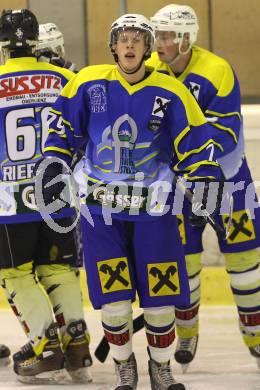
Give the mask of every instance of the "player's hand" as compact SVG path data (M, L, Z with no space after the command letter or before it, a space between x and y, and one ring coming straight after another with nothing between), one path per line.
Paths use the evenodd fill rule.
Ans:
M51 203L57 199L60 199L61 194L66 185L63 181L60 180L55 183L51 185L48 184L54 179L57 179L57 176L62 174L63 170L63 166L62 164L57 162L52 162L54 163L49 164L46 169L43 175L42 188L42 192L44 201L46 205Z
M207 222L207 215L214 219L215 216L218 215L221 207L222 198L224 183L224 181L218 182L212 182L213 187L215 191L210 190L209 192L211 182L205 180L204 185L204 190L201 198L201 191L196 191L196 185L194 192L192 201L191 206L189 221L192 226L200 227L204 227ZM209 195L212 195L212 199L210 199Z
M36 164L33 171L34 176L39 177L39 174L41 174L42 186L42 194L45 205L47 205L51 203L57 199L61 199L61 194L66 185L63 180L56 178L64 172L64 168L63 164L56 161L52 162L48 157L47 159L41 158ZM43 166L40 164L44 161L48 162L47 164L43 164ZM55 180L55 182L50 185L51 180Z

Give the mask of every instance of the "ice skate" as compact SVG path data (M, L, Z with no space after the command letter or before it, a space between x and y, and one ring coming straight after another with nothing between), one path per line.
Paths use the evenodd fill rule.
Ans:
M88 367L92 365L92 360L89 349L89 342L86 335L86 324L84 320L71 322L66 331L71 338L71 340L65 350L65 366L73 381L79 383L87 383L92 382L92 377L89 371Z
M8 347L3 344L0 344L0 367L3 366L7 366L10 362L10 351Z
M252 356L256 358L256 360L259 370L260 368L260 345L257 345L253 347L249 347L249 350Z
M162 363L158 363L152 359L151 358L148 362L149 372L151 387L152 390L185 390L185 386L181 383L176 382L174 378L173 377L170 365L170 362Z
M46 384L65 383L70 379L68 374L64 367L64 355L61 349L57 331L57 327L56 324L51 324L44 334L48 340L48 341L44 348L43 352L38 357L35 353L30 343L29 343L22 347L20 351L13 355L14 366L14 370L17 375L18 380L24 383L37 384Z
M135 390L137 387L138 375L137 370L137 366L134 353L132 353L129 358L126 362L119 362L114 359L115 363L115 370L117 378L117 383L115 389L116 390Z
M194 359L196 352L198 341L198 335L197 335L190 338L180 338L179 336L175 353L175 360L179 363L181 364L183 374L184 373L186 373L188 369L190 362Z

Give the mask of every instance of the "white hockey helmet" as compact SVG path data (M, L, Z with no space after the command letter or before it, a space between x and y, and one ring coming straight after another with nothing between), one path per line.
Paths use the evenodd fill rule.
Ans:
M184 34L189 32L190 45L194 44L197 38L197 34L199 29L198 20L197 16L195 12L190 6L184 5L173 4L169 4L161 9L152 17L150 19L153 24L156 31L175 31L176 35L175 43L182 43Z
M132 29L146 33L145 36L145 42L148 47L148 51L147 51L145 60L149 58L151 54L153 47L155 38L154 33L154 29L153 25L145 16L138 14L125 14L117 19L111 26L110 33L109 46L110 48L117 43L117 36L118 32L123 30Z
M37 45L37 50L39 51L43 51L50 50L57 54L61 57L64 57L65 55L64 39L63 35L56 24L52 23L47 23L45 24L40 24L39 27L39 39Z

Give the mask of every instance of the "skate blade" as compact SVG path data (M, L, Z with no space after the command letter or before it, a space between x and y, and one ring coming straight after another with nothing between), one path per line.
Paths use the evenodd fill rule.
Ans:
M66 384L71 383L71 379L66 370L64 369L60 369L62 370L59 370L44 372L35 376L27 376L17 375L17 379L22 383L31 384L38 384L42 385L49 384Z
M5 367L7 366L11 363L11 359L8 357L4 358L1 358L0 361L0 369L1 367Z
M76 370L70 371L72 370L68 371L68 372L73 382L78 383L89 383L93 381L93 379L90 372L87 367L83 367Z
M187 371L189 366L189 362L188 364L181 364L182 373L185 374Z

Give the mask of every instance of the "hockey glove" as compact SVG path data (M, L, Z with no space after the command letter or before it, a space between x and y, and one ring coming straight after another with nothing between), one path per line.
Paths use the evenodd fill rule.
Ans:
M34 172L33 172L36 177L40 172L42 176L42 194L45 205L47 205L51 203L57 199L61 199L61 194L66 185L62 180L57 181L57 176L63 174L64 170L63 164L56 161L54 162L49 161L48 165L43 168L40 165L44 159L40 159L36 164L34 168ZM56 178L56 182L50 185L49 183ZM45 161L51 160L48 157Z
M191 204L191 208L189 220L192 226L203 227L207 224L207 215L214 219L215 216L219 214L221 206L223 190L224 186L224 180L217 182L208 181L202 182L196 183L193 195Z
M38 61L43 62L47 62L51 63L51 64L59 67L68 69L72 71L73 72L77 73L76 66L75 64L61 57L57 54L50 50L46 50L46 51L40 53L38 57Z

